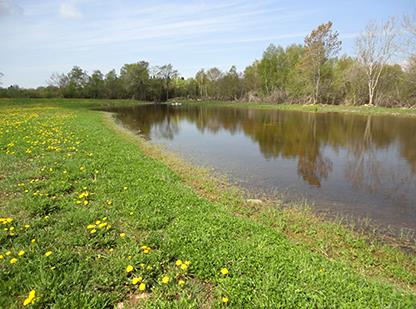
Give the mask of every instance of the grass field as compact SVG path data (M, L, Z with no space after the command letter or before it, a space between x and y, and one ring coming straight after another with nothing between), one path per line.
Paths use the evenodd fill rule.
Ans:
M93 107L120 104L130 105L138 102L122 101L67 100L0 100L0 236L0 308L11 308L24 306L94 308L119 306L130 307L273 307L335 307L370 308L376 307L413 308L416 304L416 258L393 247L381 244L335 223L325 222L303 211L247 205L239 194L223 187L208 175L162 153L116 126L104 113L89 109Z

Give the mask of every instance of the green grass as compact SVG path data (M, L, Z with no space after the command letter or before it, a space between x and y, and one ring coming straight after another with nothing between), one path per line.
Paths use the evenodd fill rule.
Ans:
M0 239L0 308L20 307L32 289L36 292L34 307L112 307L123 301L126 307L304 307L390 307L413 308L416 303L414 288L416 284L415 258L391 247L369 243L352 232L335 223L323 223L312 216L266 207L260 210L241 203L241 198L224 189L222 194L216 194L221 188L198 172L191 178L192 169L176 168L150 152L142 142L119 130L101 113L86 109L94 106L112 104L133 104L128 101L115 102L109 101L30 101L9 101L0 101L0 216L13 218L13 222L2 224ZM130 280L141 276L147 287L143 293ZM191 262L188 268L182 270L175 264L178 259ZM223 276L220 270L225 267L230 272ZM128 265L133 265L133 272L125 272ZM166 285L161 279L166 276L171 278ZM199 175L208 182L198 182ZM223 303L224 296L229 299L228 305ZM18 261L14 264L9 263L13 257ZM53 253L48 257L44 255L48 250ZM149 253L143 245L151 248ZM186 282L179 286L179 280Z

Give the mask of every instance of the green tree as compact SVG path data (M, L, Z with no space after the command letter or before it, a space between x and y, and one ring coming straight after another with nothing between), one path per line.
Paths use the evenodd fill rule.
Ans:
M95 70L89 78L86 87L86 95L91 98L97 99L98 98L103 98L105 94L104 92L105 86L104 77L100 70Z
M304 40L305 48L302 65L304 74L309 82L310 89L312 96L312 101L315 105L317 103L320 95L320 89L323 70L329 59L334 56L339 52L342 43L338 38L339 35L337 31L332 31L332 22L328 22L320 25L309 34Z
M136 63L130 64L125 64L121 69L120 73L120 77L122 81L123 87L125 89L127 96L133 99L142 100L146 100L147 96L146 92L149 85L149 62L141 61Z

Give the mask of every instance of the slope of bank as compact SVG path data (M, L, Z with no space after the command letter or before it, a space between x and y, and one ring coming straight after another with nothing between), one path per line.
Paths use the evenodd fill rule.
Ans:
M19 307L26 301L40 307L54 305L58 307L101 307L119 304L155 307L166 306L228 306L273 307L338 306L371 307L391 306L396 307L413 307L416 299L411 287L415 284L414 259L393 250L402 260L395 264L393 260L386 267L395 269L385 277L396 276L403 285L391 283L381 278L367 276L345 261L327 257L301 243L295 243L285 233L268 222L271 218L254 219L241 208L238 216L235 205L228 205L226 199L209 199L196 193L196 189L160 161L150 158L129 138L124 138L112 128L100 113L79 108L37 107L19 108L15 107L1 108L0 121L0 205L2 216L0 275L0 307ZM367 255L360 256L361 248L365 246L359 238L350 240L356 243L357 260L366 259Z

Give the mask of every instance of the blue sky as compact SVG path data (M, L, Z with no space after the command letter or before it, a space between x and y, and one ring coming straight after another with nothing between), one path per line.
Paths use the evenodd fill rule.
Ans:
M343 53L354 54L354 39L370 20L384 20L389 16L402 16L416 11L416 0L379 0L299 1L235 0L191 1L75 0L18 1L0 0L0 72L4 72L3 87L14 83L26 87L34 87L45 84L53 72L67 72L76 64L90 72L97 68L105 73L114 68L118 71L123 64L145 60L154 65L170 63L185 77L193 76L200 68L218 67L225 70L234 64L240 70L260 57L265 48L271 43L284 46L294 43L302 43L305 35L318 25L329 20L334 23L334 28L339 31L343 42Z

